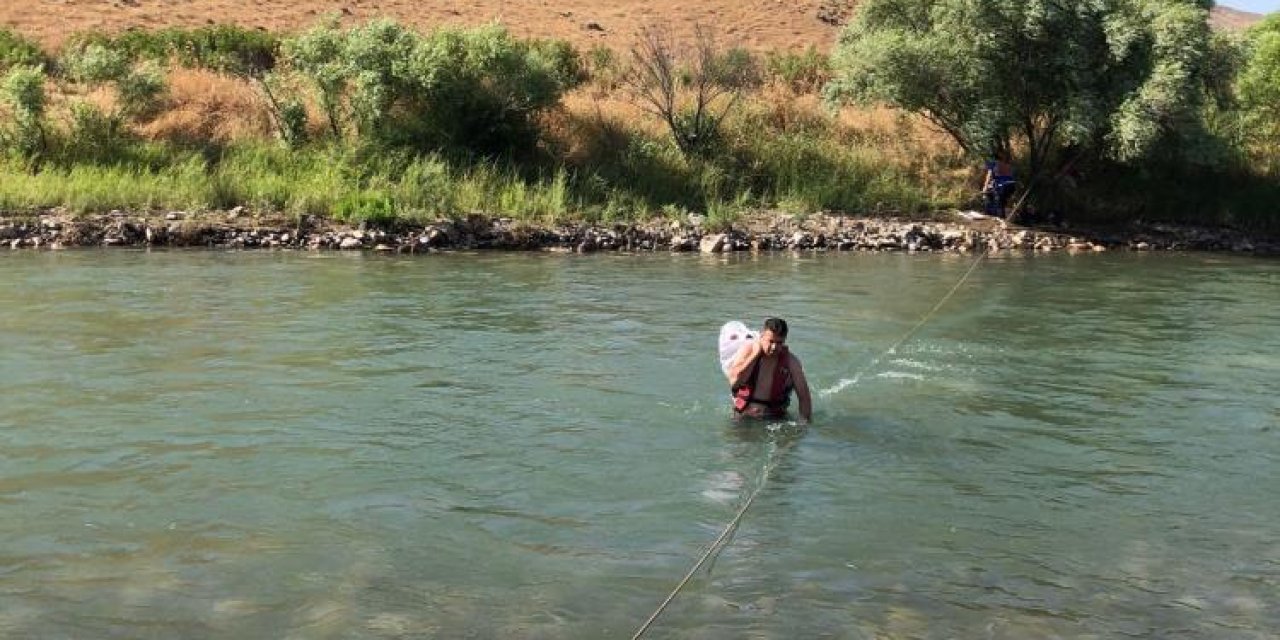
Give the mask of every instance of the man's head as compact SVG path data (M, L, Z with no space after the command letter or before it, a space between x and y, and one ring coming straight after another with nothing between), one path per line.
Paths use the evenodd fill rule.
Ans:
M785 346L788 329L786 321L779 318L768 318L765 322L760 338L763 354L766 356L772 356L776 354L780 348Z

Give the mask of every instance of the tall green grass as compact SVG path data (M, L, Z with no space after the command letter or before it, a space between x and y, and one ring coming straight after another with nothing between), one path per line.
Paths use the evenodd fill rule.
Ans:
M550 161L536 167L498 160L456 160L434 153L415 155L326 144L292 150L268 141L235 144L213 154L150 143L135 143L109 165L64 158L32 172L29 164L12 161L0 164L0 210L28 210L61 206L76 211L187 209L227 209L238 205L297 216L313 214L345 220L406 221L456 217L477 213L550 224L571 221L627 221L673 212L709 212L722 227L750 209L918 212L934 205L910 175L879 162L870 149L844 149L818 138L761 137L720 158L688 163L675 148L653 140L639 140L629 149L576 166Z
M87 164L65 168L49 167L31 174L21 163L8 162L0 163L0 211L28 211L56 207L64 207L74 212L101 212L117 209L143 210L158 209L196 209L208 207L214 183L201 160L192 157L184 161L153 172L140 167L122 165L102 166Z
M170 163L155 169L123 164L104 165L76 164L69 167L47 166L33 173L25 163L10 161L0 163L0 210L25 212L61 206L78 213L123 209L140 211L177 209L190 210L224 209L242 204L256 210L299 215L312 214L352 221L428 220L480 213L548 223L577 219L583 207L571 190L569 173L564 168L534 180L521 175L514 167L497 164L455 165L434 154L413 159L402 167L370 167L360 164L356 156L332 147L292 152L269 143L230 147L213 163L198 154L174 152Z

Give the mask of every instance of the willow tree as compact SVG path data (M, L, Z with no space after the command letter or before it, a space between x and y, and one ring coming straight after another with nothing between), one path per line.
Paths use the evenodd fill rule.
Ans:
M1136 161L1164 148L1192 149L1179 141L1202 135L1201 114L1212 68L1208 12L1210 0L865 0L841 37L832 60L837 79L828 87L830 97L885 103L922 115L951 136L963 150L978 157L1008 151L1021 160L1032 176L1087 154L1122 161Z
M1275 149L1280 148L1280 15L1272 15L1249 31L1247 43L1247 60L1237 79L1237 85L1245 132L1245 141L1271 172L1280 172L1280 158L1276 157Z

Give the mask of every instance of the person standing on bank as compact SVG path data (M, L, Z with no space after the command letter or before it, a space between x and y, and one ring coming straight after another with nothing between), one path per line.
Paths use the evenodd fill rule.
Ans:
M735 415L740 416L775 419L785 417L793 390L798 399L800 420L806 423L811 420L811 395L800 360L786 346L788 327L786 321L779 318L768 318L759 337L743 345L728 368L727 375L733 395Z
M984 181L982 189L986 214L997 217L1004 218L1007 204L1017 185L1009 154L1005 151L999 151L994 158L986 163Z

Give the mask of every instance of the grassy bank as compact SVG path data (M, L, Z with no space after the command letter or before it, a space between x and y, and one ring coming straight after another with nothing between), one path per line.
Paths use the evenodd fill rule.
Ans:
M741 164L741 174L720 164L691 165L657 141L635 141L613 158L592 158L584 165L545 163L526 166L503 160L450 159L438 154L408 155L377 149L354 150L336 147L285 148L268 141L241 141L218 150L217 155L161 145L152 149L150 164L49 162L34 170L25 162L10 160L0 165L0 209L17 212L62 206L78 213L119 209L224 209L239 205L297 215L314 214L346 220L373 220L450 218L477 212L547 223L571 220L625 220L694 212L731 216L746 209L777 208L798 212L825 210L919 213L940 205L902 169L877 165L873 151L844 149L819 141L777 138L768 145L747 145L733 161Z
M745 212L757 210L920 216L944 209L977 207L978 165L920 118L882 108L830 107L818 95L827 75L826 57L813 51L762 55L731 49L718 53L713 68L734 67L739 81L707 106L723 116L692 130L705 136L693 150L672 133L698 114L690 110L698 82L696 67L680 67L673 124L654 114L627 78L634 64L610 49L575 52L562 43L516 40L497 28L417 34L387 22L345 31L325 26L285 37L228 27L75 37L59 52L43 51L12 33L0 40L0 72L6 74L0 116L0 210L18 212L60 207L73 211L249 209L350 221L422 221L481 213L540 223L637 220L701 212L716 226L729 226ZM1186 179L1169 173L1136 175L1118 169L1082 185L1032 185L1032 203L1080 218L1121 220L1142 215L1276 231L1280 217L1271 208L1280 180L1244 172L1200 176L1205 198L1185 198ZM1176 196L1168 204L1147 193Z

